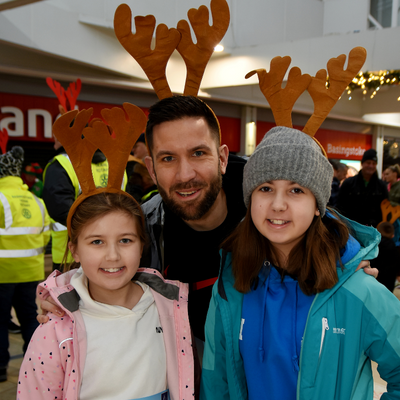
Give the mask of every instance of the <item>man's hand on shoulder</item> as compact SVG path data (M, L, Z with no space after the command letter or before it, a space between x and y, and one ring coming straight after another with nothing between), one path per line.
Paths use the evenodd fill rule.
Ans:
M373 276L376 279L379 273L379 272L377 268L372 268L369 261L368 261L365 260L360 263L356 270L357 271L362 268L366 274Z
M65 314L63 310L58 307L55 302L51 297L48 297L47 300L42 300L39 305L42 313L37 316L37 321L42 324L46 323L49 321L49 317L47 315L48 312L50 312L61 317Z

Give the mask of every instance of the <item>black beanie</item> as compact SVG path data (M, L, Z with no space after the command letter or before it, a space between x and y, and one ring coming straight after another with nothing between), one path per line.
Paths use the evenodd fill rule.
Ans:
M375 149L369 149L364 152L361 162L361 164L365 162L365 161L372 160L376 162L377 162L377 153Z

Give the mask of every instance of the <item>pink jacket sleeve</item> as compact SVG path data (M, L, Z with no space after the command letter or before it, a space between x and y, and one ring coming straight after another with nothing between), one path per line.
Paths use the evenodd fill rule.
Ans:
M17 400L29 400L62 399L64 387L68 378L68 368L73 362L73 346L72 333L73 325L69 317L60 318L49 313L50 321L47 323L39 326L32 337L20 369L18 386L17 391Z

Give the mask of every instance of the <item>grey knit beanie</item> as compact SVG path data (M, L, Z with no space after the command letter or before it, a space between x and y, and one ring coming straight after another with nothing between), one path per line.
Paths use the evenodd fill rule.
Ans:
M279 126L273 128L266 134L253 153L247 162L244 169L243 184L244 201L247 208L251 196L254 189L265 182L275 180L286 180L293 181L310 190L315 196L321 216L325 214L327 204L330 197L333 174L333 169L327 158L325 157L317 143L308 135L298 130L285 127Z

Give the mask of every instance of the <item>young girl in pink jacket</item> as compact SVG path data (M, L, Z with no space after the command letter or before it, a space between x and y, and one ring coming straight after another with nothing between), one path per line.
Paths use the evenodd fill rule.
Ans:
M50 296L65 312L63 318L49 313L50 321L38 327L31 340L20 369L17 400L51 399L117 399L186 400L194 397L194 367L190 328L187 313L188 290L186 285L175 281L166 281L156 270L138 269L145 240L144 218L139 206L131 197L121 193L102 192L87 198L78 206L71 220L69 246L75 261L66 274L61 275L56 271L37 289L42 300Z

